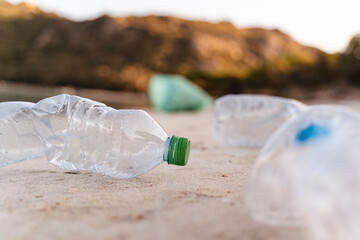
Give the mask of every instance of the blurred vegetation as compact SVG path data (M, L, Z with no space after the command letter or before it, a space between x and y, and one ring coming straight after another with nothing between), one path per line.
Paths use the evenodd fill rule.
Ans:
M340 56L339 65L341 76L348 80L355 85L359 86L360 84L360 34L355 36L351 39L351 40L345 52Z
M317 49L301 45L279 30L269 30L258 28L238 29L229 22L213 23L183 20L178 18L154 16L113 18L106 15L94 20L81 22L74 22L51 13L46 13L37 7L27 3L13 5L3 0L0 0L0 79L11 81L55 85L69 85L77 87L113 89L140 92L147 91L149 77L156 72L184 74L200 86L216 95L241 92L250 89L272 88L281 92L294 85L311 88L332 84L345 80L352 84L358 84L360 76L360 36L354 36L344 54L329 55Z

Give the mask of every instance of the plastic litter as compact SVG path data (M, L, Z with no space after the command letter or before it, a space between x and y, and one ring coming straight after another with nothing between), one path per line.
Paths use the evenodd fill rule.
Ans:
M292 99L271 96L261 95L251 95L242 94L238 95L227 95L216 100L215 105L215 137L217 141L223 145L228 146L253 147L262 147L270 135L285 122L292 117L296 116L308 107L304 104Z
M309 239L326 240L360 239L360 230L358 226L360 219L360 207L359 203L360 199L360 153L359 149L360 141L360 131L357 129L360 123L359 119L357 128L352 129L348 128L341 129L335 133L333 138L328 139L327 143L320 146L314 154L307 156L306 160L299 171L303 173L308 172L309 178L305 179L302 194L308 197L304 205L306 212L304 222L309 234ZM300 183L301 178L298 175L295 181Z
M151 104L158 110L166 112L179 111L186 111L203 110L211 107L213 103L213 99L210 95L183 76L179 75L161 74L156 74L151 77L149 88L149 93Z
M305 225L310 235L309 239L360 239L360 232L358 225L360 218L360 207L359 203L360 197L360 153L359 149L360 143L360 115L345 108L325 106L312 106L295 118L288 121L273 134L263 148L257 159L251 176L245 188L245 203L256 220L273 225Z
M114 178L121 179L133 178L145 173L165 161L171 164L183 166L187 163L191 143L188 139L174 136L170 138L159 125L143 110L116 110L101 103L84 98L64 94L44 99L36 104L25 102L8 102L0 103L0 166L45 156L49 162L63 169L74 171L88 171L100 173Z

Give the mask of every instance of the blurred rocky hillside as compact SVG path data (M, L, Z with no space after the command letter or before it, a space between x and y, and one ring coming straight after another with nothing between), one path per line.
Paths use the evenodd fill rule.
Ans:
M358 37L353 39L345 54L329 55L317 49L300 44L281 31L256 28L237 28L228 22L214 23L187 20L171 17L158 16L113 18L108 16L103 16L97 19L83 22L74 22L54 14L45 12L33 5L26 3L16 5L0 0L0 78L5 80L53 85L68 85L79 87L113 89L142 92L146 91L149 78L155 72L184 74L198 84L214 94L219 94L242 91L248 89L274 88L280 90L292 85L312 87L333 83L346 77L355 83L359 77Z

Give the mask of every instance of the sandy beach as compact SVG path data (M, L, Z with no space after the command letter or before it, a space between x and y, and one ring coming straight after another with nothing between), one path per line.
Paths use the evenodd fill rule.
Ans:
M155 124L147 123L141 115L133 114L129 117L97 108L102 103L115 109L144 109L155 119L168 135L188 138L192 142L187 166L168 165L165 161L157 167L134 179L120 180L94 173L67 171L49 163L45 157L0 167L0 240L193 240L327 240L360 239L360 204L360 188L357 161L360 157L357 118L341 111L318 108L289 125L285 125L273 141L258 162L264 166L264 172L259 166L253 181L262 187L247 184L261 148L224 147L214 140L214 100L229 94L257 94L295 99L309 105L342 105L360 113L360 32L358 24L360 1L292 1L223 1L221 5L216 1L92 1L0 0L0 165L44 154L68 169L94 169L105 172L129 177L141 172L142 160L148 160L151 167L154 153L161 162L165 148L170 162L182 165L188 153L188 140L169 141L167 147L158 139L167 139ZM243 121L257 124L241 128L231 122L232 117L218 118L221 123L231 126L223 128L224 135L230 132L248 132L255 139L278 122L272 109L265 120L257 110L273 105L265 102L254 103L247 97L243 106L224 101L223 113L238 110L254 113ZM255 221L246 205L252 205L257 218L280 224L302 224L307 226L275 226ZM280 111L295 113L307 108L289 101ZM66 96L49 99L34 105L21 103L1 103L16 101L35 103L62 94L72 95L100 102L96 103ZM203 111L166 113L154 109L170 111L208 109ZM148 132L140 130L139 126L149 128ZM262 208L264 198L269 204ZM270 214L262 217L264 209ZM15 112L17 117L8 117Z
M304 229L269 226L254 222L243 203L243 194L242 190L259 150L255 149L222 147L213 140L213 110L203 112L167 114L148 110L149 114L153 116L169 135L177 135L191 138L192 146L189 161L186 167L170 166L164 163L146 174L131 180L118 180L92 173L77 173L67 172L48 163L46 159L32 160L0 168L0 239L255 239L306 239ZM358 110L358 101L340 102ZM339 102L323 100L311 103Z

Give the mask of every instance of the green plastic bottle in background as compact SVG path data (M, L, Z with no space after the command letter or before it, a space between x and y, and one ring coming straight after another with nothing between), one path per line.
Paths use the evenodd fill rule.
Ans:
M180 75L162 74L154 74L150 80L149 89L149 94L151 103L153 107L161 111L169 112L172 111L182 111L201 110L206 109L212 106L213 102L213 98L206 92L202 89L191 82L185 77Z

